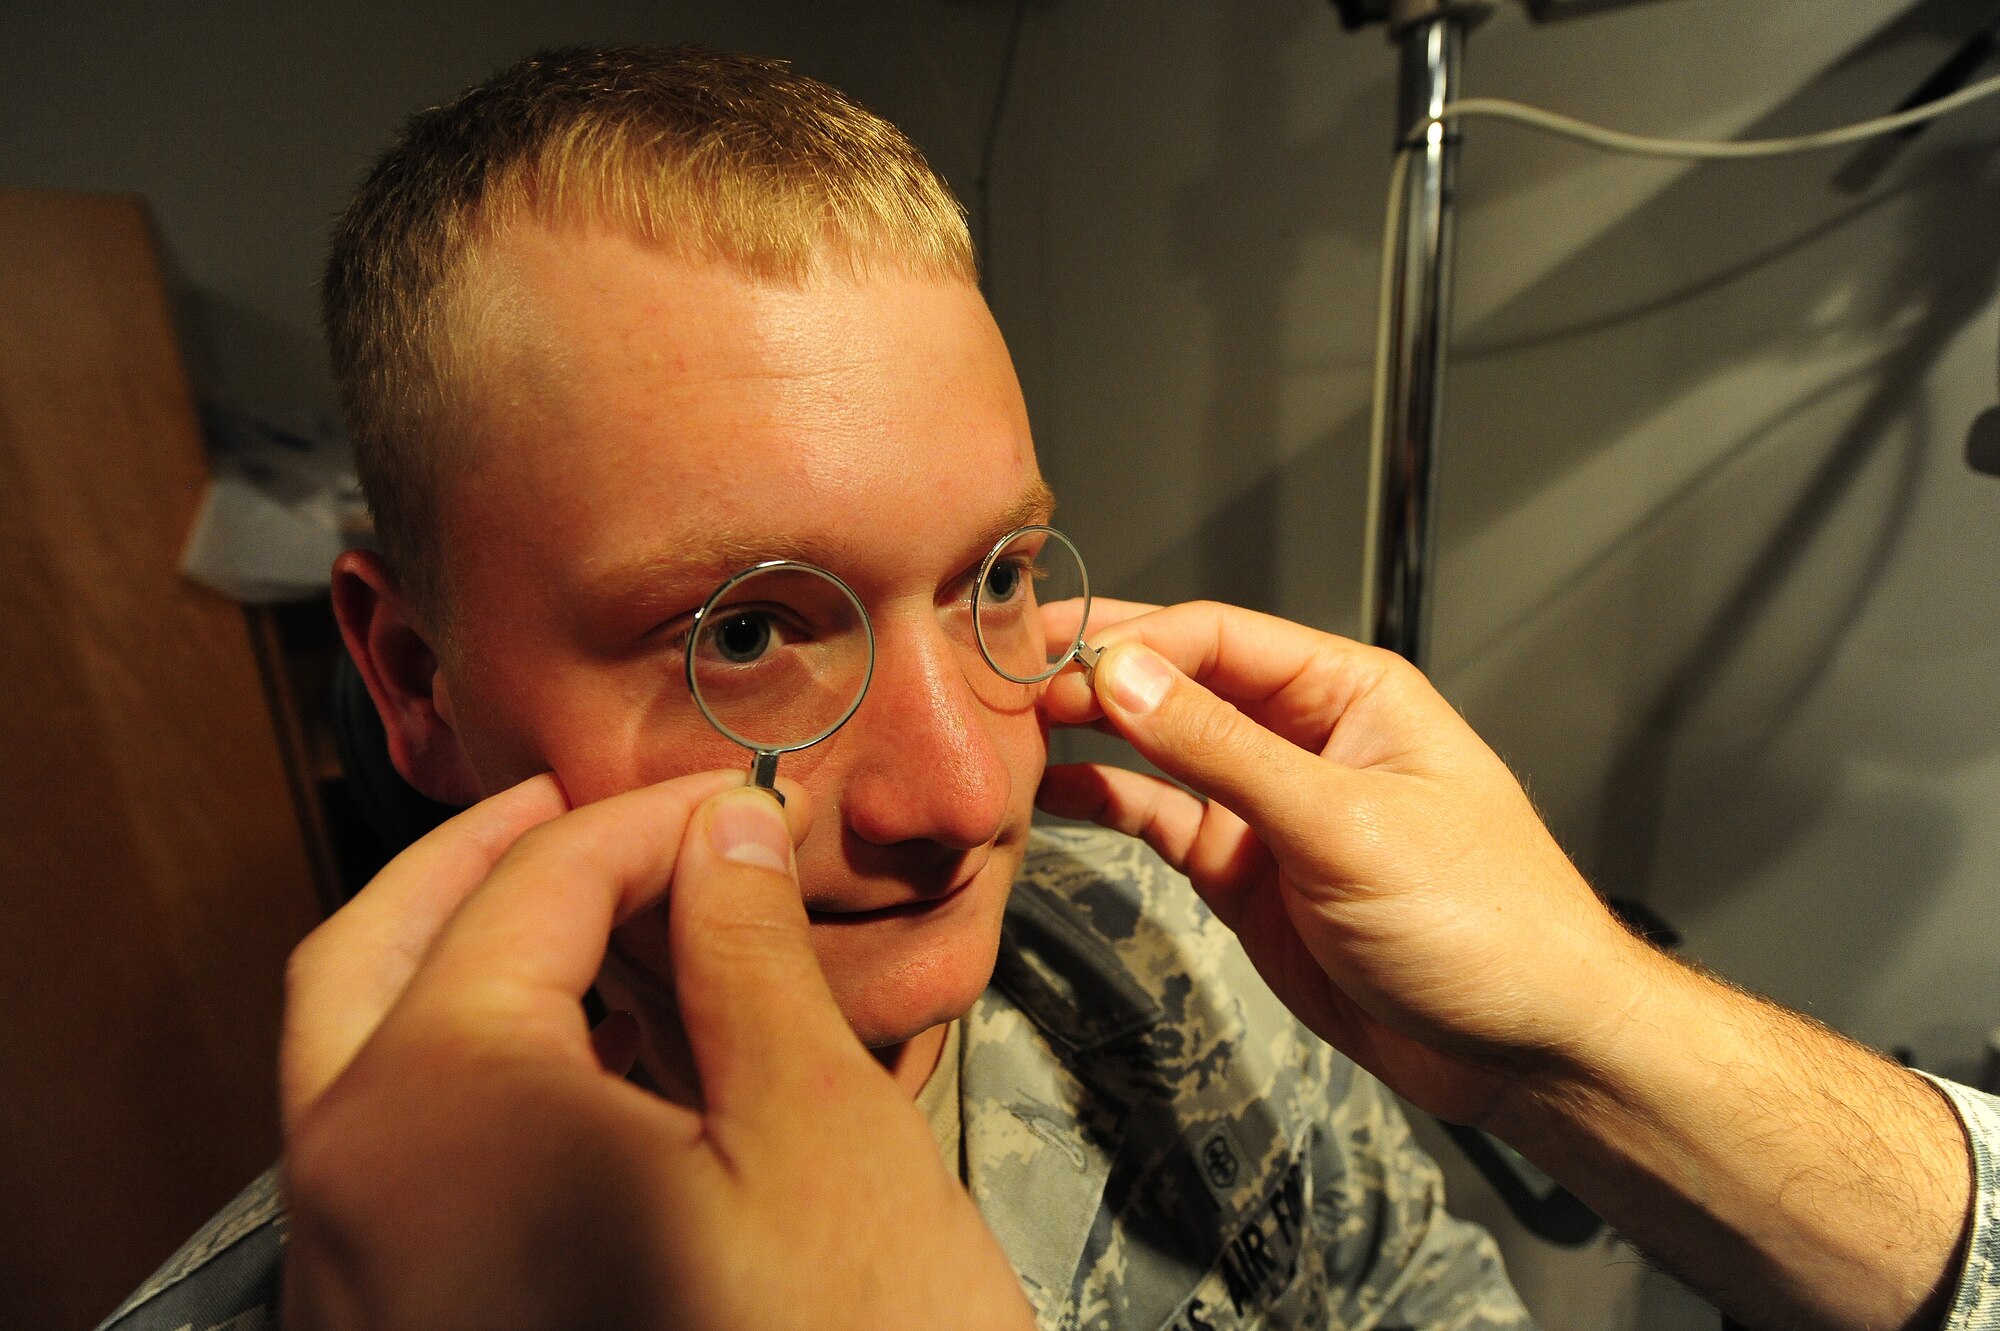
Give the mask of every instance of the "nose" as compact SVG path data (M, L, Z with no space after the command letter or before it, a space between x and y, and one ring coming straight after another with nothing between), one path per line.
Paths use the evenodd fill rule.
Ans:
M878 846L925 840L964 851L991 842L1003 829L1010 800L1011 777L992 728L1002 719L978 698L967 677L961 650L933 616L919 613L892 625L878 624L878 665L866 699L849 726L858 755L844 782L844 817L854 834Z

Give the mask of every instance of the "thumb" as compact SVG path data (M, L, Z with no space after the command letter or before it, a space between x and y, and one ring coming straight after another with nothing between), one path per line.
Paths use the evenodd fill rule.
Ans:
M676 996L705 1102L712 1114L747 1117L784 1107L810 1092L808 1083L829 1071L827 1059L865 1056L833 998L810 942L809 925L796 875L791 832L781 808L767 792L739 786L709 799L689 822L677 861L669 905Z
M1175 667L1168 659L1144 644L1126 641L1107 648L1095 667L1092 684L1108 719L1145 759L1206 798L1215 800L1250 824L1273 850L1309 851L1316 828L1324 826L1329 801L1339 799L1355 774L1275 734Z

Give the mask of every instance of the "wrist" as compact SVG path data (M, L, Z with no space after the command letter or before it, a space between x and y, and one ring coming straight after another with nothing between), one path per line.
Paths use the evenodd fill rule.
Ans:
M1689 987L1712 984L1630 931L1600 906L1601 914L1574 927L1575 946L1550 952L1571 957L1568 975L1559 975L1551 987L1562 994L1560 1002L1537 1014L1522 1039L1489 1061L1503 1085L1487 1116L1476 1125L1531 1155L1530 1146L1546 1140L1570 1142L1578 1129L1629 1098L1634 1081L1658 1058L1654 1045L1673 1038L1683 1012L1701 1005Z
M1811 1021L1654 952L1629 1007L1595 1039L1514 1082L1488 1128L1578 1195L1664 1268L1747 1322L1802 1322L1830 1327L1922 1327L1932 1325L1949 1295L1970 1203L1970 1167L1959 1119L1944 1096L1913 1073Z

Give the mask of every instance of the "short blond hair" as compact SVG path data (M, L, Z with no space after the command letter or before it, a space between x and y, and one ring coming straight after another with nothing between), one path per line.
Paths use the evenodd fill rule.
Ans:
M448 614L437 534L444 459L477 394L477 297L469 280L482 242L521 222L609 224L689 259L719 259L757 276L804 283L830 265L861 273L880 267L938 279L976 280L976 262L962 207L912 143L893 125L781 61L689 47L549 51L524 59L449 103L417 114L373 169L335 227L320 293L329 349L382 553L405 596L441 631Z

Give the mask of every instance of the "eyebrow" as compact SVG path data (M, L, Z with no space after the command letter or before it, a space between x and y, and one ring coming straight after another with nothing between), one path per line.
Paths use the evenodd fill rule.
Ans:
M830 567L842 561L842 552L814 539L775 534L752 537L720 530L703 536L701 550L669 550L615 566L588 568L579 580L582 601L592 609L613 607L640 597L661 598L705 592L732 574L765 560L788 560ZM1023 526L1045 525L1052 519L1057 499L1046 481L1038 475L1008 506L982 527L978 543L980 556L1005 535Z
M1022 526L1047 525L1052 521L1057 502L1053 491L1044 479L1037 475L1031 485L987 528L991 539L985 542L988 547L1003 536Z

